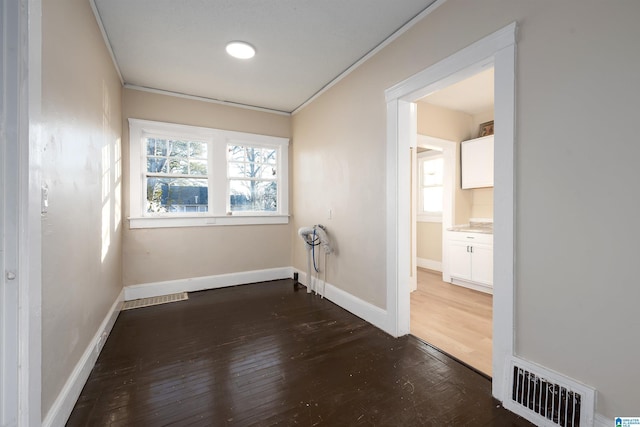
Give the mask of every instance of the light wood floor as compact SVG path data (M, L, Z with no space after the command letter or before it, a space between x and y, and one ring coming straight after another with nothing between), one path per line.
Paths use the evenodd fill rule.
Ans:
M423 269L418 269L418 289L411 294L411 333L421 339L488 375L492 376L492 295L483 293L441 281L441 273Z

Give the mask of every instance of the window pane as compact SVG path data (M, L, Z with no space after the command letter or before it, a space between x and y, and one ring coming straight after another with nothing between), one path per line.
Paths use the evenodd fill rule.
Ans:
M205 160L191 160L189 163L189 174L192 175L207 175L207 161Z
M257 176L262 179L276 179L276 169L274 165L270 165L266 164L261 166L260 170L257 172Z
M166 141L161 139L153 138L147 138L147 155L154 156L166 156Z
M274 164L276 163L276 156L277 150L273 149L264 149L264 158L265 163Z
M423 211L428 212L442 212L443 206L443 187L428 187L423 189Z
M193 158L204 159L208 158L207 157L207 144L202 142L190 142L189 145L189 156Z
M259 148L248 148L248 159L250 162L259 163L264 163L264 157L263 150Z
M178 174L188 174L189 170L188 166L189 166L187 159L179 158L178 159L172 158L169 162L169 173Z
M158 173L167 173L167 158L163 157L147 157L147 172Z
M242 162L246 160L245 151L244 147L236 145L228 145L228 160L231 161L235 161Z
M230 207L231 211L277 211L277 185L276 181L266 181L238 180L229 180L230 190Z
M245 163L229 163L228 166L228 177L233 178L238 178L245 177L245 173L246 165Z
M146 211L150 213L183 212L207 212L208 198L207 179L195 178L159 178L151 177L147 179L147 190Z
M423 186L442 185L443 181L443 158L436 158L438 159L426 160L423 163Z
M228 178L241 178L267 180L277 180L277 175L276 165L278 149L255 147L251 147L229 144L228 147Z
M170 152L170 156L175 157L188 157L188 142L182 141L170 140L169 143Z
M206 176L208 172L207 161L208 148L206 142L200 142L176 140L165 140L154 138L147 138L147 172L154 173L164 173Z
M229 163L228 168L228 174L229 178L246 178L269 179L275 179L277 178L275 165L251 163Z
M276 156L277 150L273 149L259 148L251 148L248 154L249 160L258 163L262 163L275 164L276 160ZM253 160L250 159L253 158Z

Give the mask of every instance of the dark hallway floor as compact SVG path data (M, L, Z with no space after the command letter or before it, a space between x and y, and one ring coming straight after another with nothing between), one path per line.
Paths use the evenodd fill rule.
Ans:
M112 332L68 421L68 426L246 426L250 425L349 426L530 426L528 422L507 411L491 397L491 385L489 380L411 336L395 339L330 302L307 294L304 289L294 293L291 279L192 293L186 301L121 312Z

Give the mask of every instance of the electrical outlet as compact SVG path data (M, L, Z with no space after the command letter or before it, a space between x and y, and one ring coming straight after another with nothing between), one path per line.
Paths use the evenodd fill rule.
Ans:
M332 219L332 209L328 209L327 218L328 219Z
M47 185L46 183L42 185L41 190L41 214L45 214L48 213L49 201L49 190Z

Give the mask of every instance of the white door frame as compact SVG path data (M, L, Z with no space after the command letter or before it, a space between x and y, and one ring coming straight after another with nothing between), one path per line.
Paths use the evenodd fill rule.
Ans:
M515 79L516 23L515 22L386 90L387 114L387 153L386 209L387 215L386 230L387 252L387 331L394 336L408 335L410 327L409 279L410 275L410 210L411 203L408 148L409 140L405 136L415 120L415 109L411 107L412 103L428 94L476 74L491 66L495 68L495 114L496 132L494 152L494 273L493 370L492 395L500 400L504 395L507 360L514 354L515 215L514 179L515 115Z
M0 80L3 97L2 104L1 148L2 152L2 217L4 233L2 240L3 253L2 288L2 352L1 356L2 388L0 395L0 425L36 426L41 424L41 250L40 185L39 124L41 96L41 0L4 0L2 4L2 12L0 30L2 37L0 52L3 71Z
M410 251L411 255L410 280L409 288L411 293L417 290L418 275L417 268L417 227L418 223L417 219L418 205L419 200L418 193L418 188L420 180L420 175L418 159L417 147L412 146L410 150L411 173L410 177L411 181L411 185L410 189L411 193L411 217L410 221L411 231L411 238L410 243L411 247Z
M449 270L448 247L447 229L453 226L455 209L455 185L457 172L457 142L420 134L417 134L417 146L441 151L444 162L443 187L443 207L441 227L442 229L442 240L439 242L442 248L442 257L441 261L442 271L442 280L448 283L451 279ZM417 249L413 247L412 258L417 265ZM413 193L412 197L416 206L418 204L417 195ZM416 233L412 232L412 239L414 239Z
M10 359L9 349L17 349L17 340L14 323L7 319L14 317L9 311L13 306L17 306L17 300L9 297L5 275L5 247L10 245L10 237L5 234L5 200L10 198L6 196L5 181L6 146L7 132L7 102L4 100L10 96L7 92L8 86L8 78L5 72L5 57L8 50L6 25L4 21L6 6L3 1L0 5L0 48L0 156L0 271L2 277L0 284L0 376L1 380L0 385L0 425L7 425L16 419L17 405L12 402L10 397L14 390L17 383L17 370L10 369L15 365Z
M18 178L16 153L18 145L19 114L18 109L19 101L18 84L18 55L14 48L18 44L16 38L19 33L15 19L18 2L3 2L0 8L0 36L2 40L0 55L0 79L1 83L0 110L0 174L0 234L2 238L0 269L2 279L0 283L0 376L2 380L0 384L0 425L17 425L18 413L18 289L20 282L18 275L18 226L17 222Z

